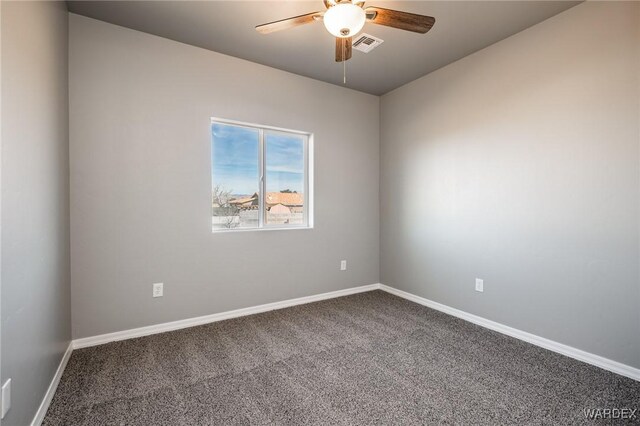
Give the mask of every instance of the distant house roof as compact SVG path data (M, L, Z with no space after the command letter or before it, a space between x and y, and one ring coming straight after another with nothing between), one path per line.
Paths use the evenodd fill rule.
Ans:
M268 207L278 204L289 207L299 206L303 206L304 202L304 195L299 193L266 192L265 203ZM245 207L258 204L258 194L254 193L252 196L235 199L229 201L229 204Z
M297 193L268 192L266 195L265 202L268 205L282 204L282 205L290 207L293 206L302 206L304 203L304 198L303 194Z
M258 197L257 193L254 193L254 195L250 197L246 197L237 199L230 200L228 204L237 205L251 204L255 201L257 204Z

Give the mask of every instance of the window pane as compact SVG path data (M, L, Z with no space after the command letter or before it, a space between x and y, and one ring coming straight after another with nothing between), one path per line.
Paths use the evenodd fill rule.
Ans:
M213 229L258 228L259 169L259 131L256 129L217 123L212 124L212 208L213 214L212 221Z
M265 140L266 192L264 202L265 210L265 222L270 225L282 224L304 225L305 162L304 149L306 137L298 135L275 132L265 132Z

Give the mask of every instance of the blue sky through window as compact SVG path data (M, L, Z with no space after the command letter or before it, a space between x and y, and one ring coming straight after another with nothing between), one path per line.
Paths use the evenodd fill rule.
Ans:
M213 139L212 148L212 180L214 185L219 185L236 195L250 195L259 190L259 133L258 129L215 123L212 126ZM304 138L298 135L278 133L265 131L266 159L266 178L267 192L279 192L287 189L301 193L304 189Z
M259 131L256 129L222 124L214 123L212 127L213 136L212 151L212 180L214 185L219 185L225 190L237 195L249 195L259 191Z
M279 192L287 189L295 192L302 193L304 188L304 146L302 136L266 132L265 136L266 150L266 192Z

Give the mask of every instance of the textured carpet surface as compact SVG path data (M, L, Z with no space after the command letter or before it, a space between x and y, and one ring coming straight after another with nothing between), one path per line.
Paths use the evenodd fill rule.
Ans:
M365 293L206 325L74 351L45 418L44 425L172 425L297 424L599 424L585 418L584 409L640 408L640 383L474 325L380 291Z

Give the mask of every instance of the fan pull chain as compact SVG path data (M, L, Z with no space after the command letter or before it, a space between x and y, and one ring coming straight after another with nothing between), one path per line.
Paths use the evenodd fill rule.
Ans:
M343 72L343 84L347 85L346 84L346 46L344 42L341 42L342 46Z

